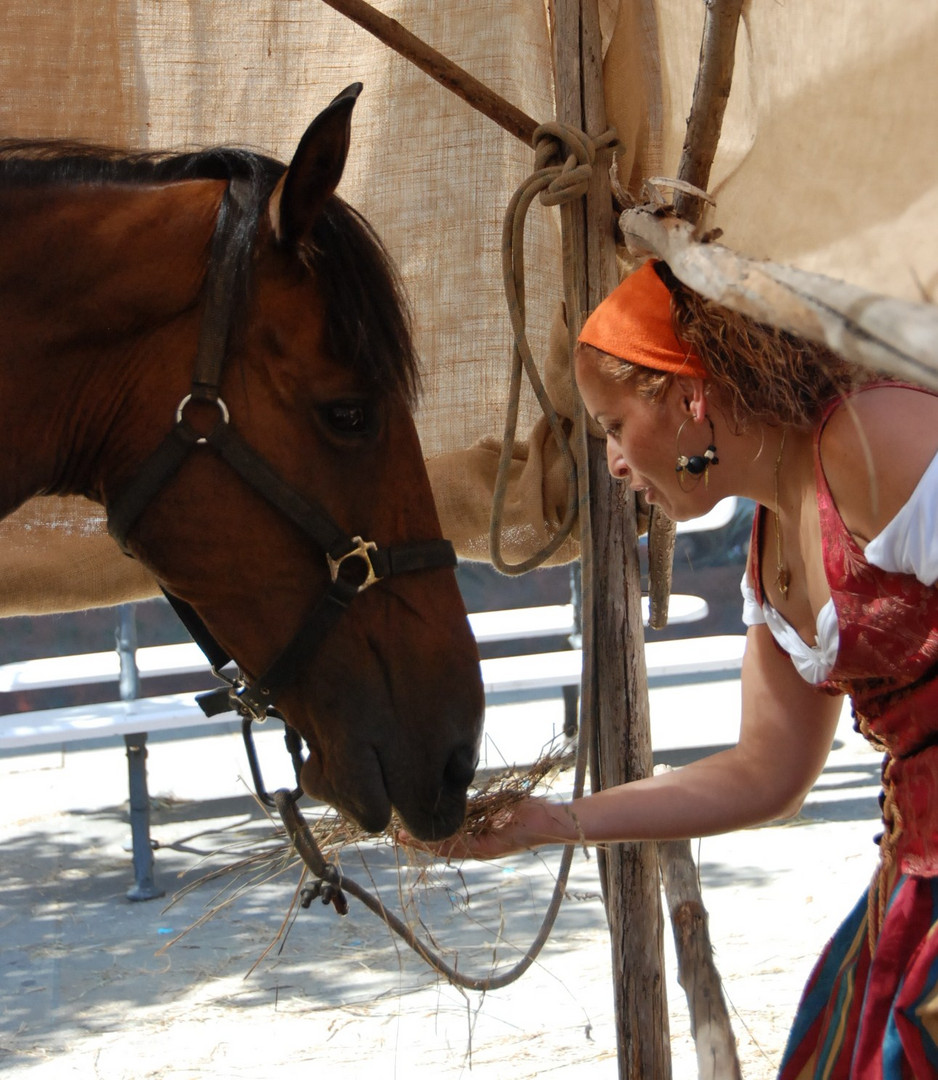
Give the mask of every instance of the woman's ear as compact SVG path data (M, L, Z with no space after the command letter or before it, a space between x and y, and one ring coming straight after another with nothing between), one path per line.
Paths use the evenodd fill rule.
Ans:
M695 423L702 423L708 416L708 404L704 380L698 377L692 377L680 376L675 380L675 384L679 391L682 409L686 417L692 418Z

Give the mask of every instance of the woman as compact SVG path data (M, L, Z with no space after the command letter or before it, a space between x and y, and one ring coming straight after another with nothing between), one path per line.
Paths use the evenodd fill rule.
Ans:
M871 379L828 351L713 305L679 284L662 263L647 263L619 286L585 322L576 356L576 378L588 412L605 433L609 471L677 521L700 516L730 494L758 503L743 593L747 643L741 674L742 714L738 745L682 768L563 804L533 798L523 802L499 828L482 836L455 839L438 851L487 859L547 844L570 841L603 842L694 837L738 829L796 813L820 773L832 743L844 693L851 695L859 731L884 751L884 831L874 884L827 948L808 984L786 1051L781 1077L920 1077L938 1074L938 957L938 845L938 415L938 397L921 389Z

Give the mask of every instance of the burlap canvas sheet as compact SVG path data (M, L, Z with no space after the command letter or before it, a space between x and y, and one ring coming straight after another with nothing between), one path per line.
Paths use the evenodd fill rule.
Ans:
M502 292L499 250L502 214L513 192L532 168L533 152L318 0L93 0L38 5L31 0L8 0L0 45L0 135L79 137L138 147L180 148L225 143L252 146L287 160L308 122L335 93L356 79L366 86L354 115L352 149L340 192L372 221L400 266L415 312L425 378L418 423L443 524L464 557L486 558L490 494L503 423L511 339ZM706 224L722 228L725 242L745 254L776 259L910 300L932 295L936 282L934 237L938 223L938 127L933 106L938 48L938 6L932 0L902 7L856 0L847 8L804 0L756 0L746 5L737 47L737 69L711 188L717 203ZM699 54L703 9L680 0L602 0L607 109L623 141L616 158L617 182L630 198L641 200L643 179L676 174ZM80 500L35 500L0 525L0 614L70 609L153 594L154 584L103 535L100 510ZM541 1L378 0L378 6L539 121L554 117L548 12ZM565 478L530 394L523 400L505 531L505 554L519 559L540 543L563 513ZM562 415L573 410L562 333L555 332L561 285L559 224L555 211L536 209L526 239L528 325ZM575 557L576 543L568 543L558 557ZM547 361L552 323L558 345Z

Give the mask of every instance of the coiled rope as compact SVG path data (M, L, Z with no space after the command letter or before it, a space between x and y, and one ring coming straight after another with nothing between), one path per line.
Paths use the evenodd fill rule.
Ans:
M554 206L586 195L597 152L618 141L613 128L594 138L570 125L553 122L541 125L534 131L535 170L513 195L503 221L501 256L504 290L513 333L511 371L504 433L497 469L489 531L489 551L492 564L505 575L520 575L540 566L568 539L578 515L577 465L567 433L545 389L527 339L525 313L524 231L529 207L537 195L543 205ZM567 479L567 499L565 515L555 534L537 552L518 563L507 563L501 552L502 523L517 425L523 372L526 374L562 457ZM564 275L567 279L575 257L570 236L563 237Z

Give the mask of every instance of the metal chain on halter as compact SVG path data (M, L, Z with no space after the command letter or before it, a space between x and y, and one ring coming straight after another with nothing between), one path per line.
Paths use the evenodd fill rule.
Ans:
M508 401L503 439L497 470L489 532L489 553L494 567L508 575L520 575L543 564L569 537L577 517L578 503L576 463L567 434L538 372L526 334L524 287L524 230L528 208L538 195L542 204L552 206L583 197L587 192L597 151L616 143L617 135L613 128L594 138L569 125L551 122L539 126L534 133L535 170L513 195L504 218L502 240L502 269L505 294L514 337ZM508 564L501 555L502 522L518 419L522 374L526 374L562 457L567 479L567 504L564 518L555 534L540 550L519 563ZM574 256L565 238L563 255L564 264L568 265Z

